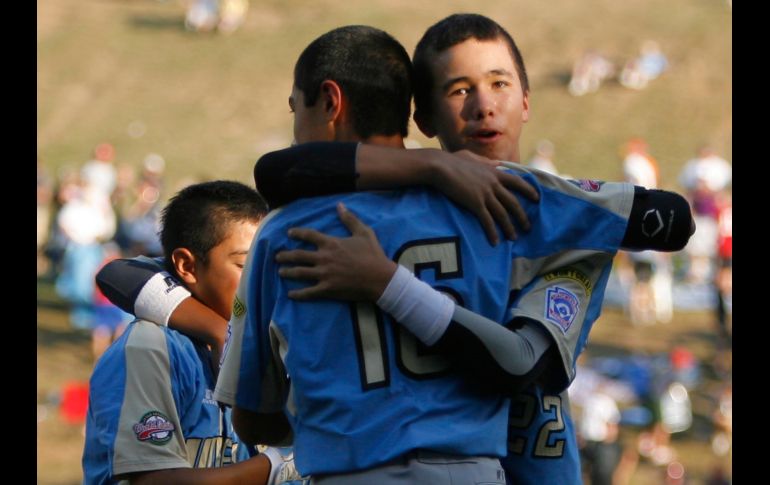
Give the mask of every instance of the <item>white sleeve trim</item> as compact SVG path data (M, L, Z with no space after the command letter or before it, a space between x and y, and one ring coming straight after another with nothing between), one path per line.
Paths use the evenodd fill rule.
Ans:
M166 271L161 271L148 280L139 293L134 304L135 317L161 325L167 326L170 316L179 304L192 294L177 280Z
M402 325L416 336L420 341L429 346L435 344L444 333L451 321L455 308L455 303L444 294L434 289L414 276L408 269L400 265L376 304L384 311L390 314Z

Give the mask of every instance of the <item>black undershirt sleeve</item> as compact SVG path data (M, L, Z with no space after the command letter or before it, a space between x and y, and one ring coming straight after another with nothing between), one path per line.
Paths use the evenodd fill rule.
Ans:
M164 270L162 262L158 260L144 257L139 257L132 259L117 259L109 262L97 273L95 278L97 286L108 300L125 312L135 315L135 309L134 305L139 294L146 283L156 274Z
M262 156L257 162L254 168L254 177L257 190L267 202L270 208L276 208L303 197L311 197L355 191L355 187L357 175L355 169L357 143L349 142L311 142L268 153Z
M254 176L257 189L272 209L304 197L310 197L355 191L357 142L311 142L268 153L260 158L254 168ZM634 251L642 250L677 251L684 248L694 230L694 224L689 204L685 198L674 192L648 189L635 185L633 204L626 231L621 245L622 249Z
M639 186L635 186L634 200L625 235L621 244L622 249L635 251L640 250L651 250L671 252L683 249L694 231L694 222L689 204L684 197L674 192L659 190L651 190Z
M524 390L532 383L536 381L542 384L550 382L564 382L561 378L554 379L561 369L561 362L557 345L551 344L544 351L525 356L506 355L519 361L515 372L501 363L485 342L475 333L465 326L453 320L437 343L431 347L446 358L452 363L453 369L480 391L495 394L512 396ZM505 327L513 334L526 325L539 326L539 323L527 318L519 317L510 322ZM517 352L518 347L512 345L511 352Z

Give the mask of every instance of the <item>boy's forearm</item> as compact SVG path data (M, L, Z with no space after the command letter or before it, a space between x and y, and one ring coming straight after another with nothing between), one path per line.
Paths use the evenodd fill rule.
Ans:
M355 185L357 190L384 189L389 189L415 185L432 185L436 179L437 171L436 154L440 150L432 149L421 149L409 150L378 146L374 145L360 144L357 151L355 168L357 177Z
M170 315L168 325L174 329L196 338L212 346L214 350L221 351L225 340L228 322L215 312L202 303L193 296L182 301Z
M263 455L259 455L247 460L224 467L214 468L181 468L152 471L131 476L129 483L143 485L166 485L170 483L192 485L225 484L253 484L262 485L268 483L271 467L270 461Z

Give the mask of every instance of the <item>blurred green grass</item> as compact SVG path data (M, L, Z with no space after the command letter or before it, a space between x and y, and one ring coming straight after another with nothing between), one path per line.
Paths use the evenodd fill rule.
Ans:
M732 158L732 15L724 0L627 0L619 3L608 0L532 2L519 0L480 5L472 1L418 2L375 0L363 3L301 0L252 2L245 25L233 35L196 35L183 29L184 6L177 1L135 0L38 0L38 157L51 167L85 162L98 142L108 140L116 145L118 162L138 165L150 151L164 155L171 183L188 176L230 178L251 183L251 165L264 152L285 146L291 141L291 119L287 104L294 61L306 44L325 31L344 24L370 24L394 34L410 52L427 26L453 12L472 11L491 16L508 29L520 44L531 79L532 115L522 138L522 156L527 157L541 137L555 142L557 166L563 171L581 177L619 179L621 145L632 136L645 137L661 166L662 185L674 189L677 172L702 141L711 141L723 157ZM569 96L565 87L573 62L585 49L595 48L619 64L637 54L644 39L656 39L671 62L669 71L643 91L633 91L609 81L596 93L577 98ZM140 138L131 138L127 128L133 121L143 122L147 132ZM412 125L410 137L424 146L437 146L436 140L428 140Z

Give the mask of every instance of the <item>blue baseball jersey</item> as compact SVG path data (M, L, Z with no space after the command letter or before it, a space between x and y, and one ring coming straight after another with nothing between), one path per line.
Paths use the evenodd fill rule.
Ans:
M136 319L125 332L99 359L90 380L89 401L83 459L84 483L91 484L117 483L116 476L130 473L175 468L203 468L224 466L250 457L246 444L240 446L231 426L230 410L213 400L214 378L209 353L205 346L174 330Z
M530 386L528 390L512 398L508 432L508 454L501 460L506 476L506 482L510 484L582 484L580 461L574 424L571 415L567 391L556 394L548 394L539 386Z
M433 191L420 189L380 193L361 193L300 200L274 212L262 223L249 255L236 298L228 342L215 395L217 399L256 412L277 412L284 408L293 428L296 466L305 475L343 472L374 467L417 448L462 455L505 456L509 399L477 393L473 384L450 372L447 361L420 345L415 338L371 304L348 304L332 301L294 302L285 295L302 284L278 278L275 252L302 246L286 237L289 227L312 227L330 235L347 236L347 231L338 219L334 207L339 200L374 230L386 254L435 288L450 294L461 306L501 323L510 320L510 292L517 284L594 254L613 256L622 239L633 194L630 184L614 184L622 202L618 209L587 196L578 188L564 181L563 186L542 184L531 174L524 175L542 194L539 205L522 201L533 228L517 240L491 247L473 216ZM555 297L560 312L567 294Z
M547 383L537 382L512 400L509 423L508 454L501 462L505 470L508 484L539 485L545 483L582 483L582 478L576 430L571 413L566 389L575 376L577 358L585 346L592 326L600 314L605 291L612 265L612 253L593 253L581 259L550 270L529 281L516 277L511 280L514 293L512 314L539 322L551 336L561 359L563 380L557 382L555 376ZM575 186L587 193L601 195L604 190L612 190L616 184L603 184L591 181L572 181ZM540 176L547 185L549 177Z

